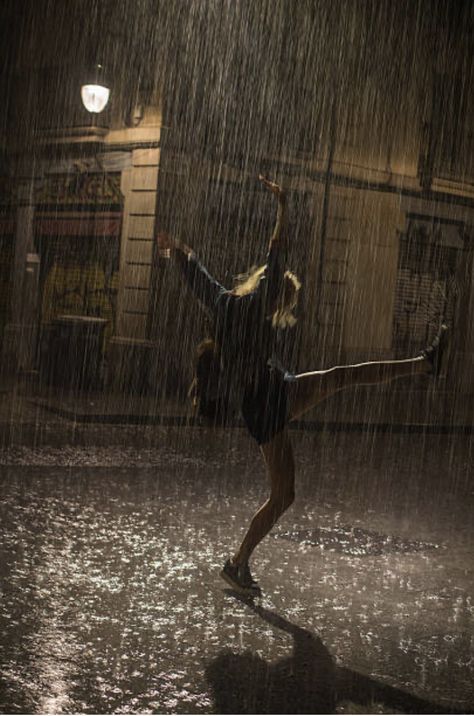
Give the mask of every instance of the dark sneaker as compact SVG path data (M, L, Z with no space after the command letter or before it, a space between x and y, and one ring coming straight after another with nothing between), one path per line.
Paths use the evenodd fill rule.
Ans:
M220 574L223 579L230 585L232 589L241 594L248 597L252 597L261 596L262 592L256 581L252 577L250 570L247 564L243 565L234 564L229 558L225 564Z
M421 354L429 363L431 367L430 373L435 377L439 377L443 367L443 358L447 343L448 326L443 323L440 327L438 332L431 345L422 351Z

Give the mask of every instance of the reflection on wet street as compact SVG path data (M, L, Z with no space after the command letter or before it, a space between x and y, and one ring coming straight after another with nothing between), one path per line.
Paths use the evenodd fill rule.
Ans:
M22 449L3 453L1 489L0 711L15 713L145 713L272 712L304 712L424 713L472 710L474 653L472 639L474 609L472 575L473 519L472 454L467 438L299 435L296 440L299 467L297 501L275 532L299 534L299 539L267 538L257 551L253 565L265 593L262 602L252 606L232 597L217 576L223 561L238 542L253 511L266 494L265 476L256 450L239 430L208 440L205 431L156 431L163 448L140 450L110 448ZM338 535L344 540L382 537L393 545L418 545L419 549L377 549L359 553L333 547Z

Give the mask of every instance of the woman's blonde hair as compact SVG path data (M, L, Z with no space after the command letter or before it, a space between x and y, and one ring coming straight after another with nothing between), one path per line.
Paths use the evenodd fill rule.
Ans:
M283 284L271 317L273 327L283 329L294 326L297 320L292 310L297 306L298 293L301 287L301 283L296 275L292 272L288 270L284 274L284 279ZM266 268L266 265L258 267L253 267L248 273L236 275L236 284L233 290L233 294L239 296L244 296L254 292L258 287Z

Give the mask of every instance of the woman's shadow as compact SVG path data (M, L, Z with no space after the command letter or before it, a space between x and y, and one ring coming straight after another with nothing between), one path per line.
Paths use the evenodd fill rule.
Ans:
M216 713L226 714L257 713L282 714L334 714L338 704L345 701L367 707L376 703L402 713L421 714L457 713L402 691L380 683L356 672L336 666L329 652L320 640L307 630L293 624L277 614L254 604L250 601L245 601L249 608L267 623L293 636L293 654L270 664L255 653L249 652L236 654L228 650L221 652L207 667L206 676L213 692ZM226 590L231 596L236 596L232 591Z

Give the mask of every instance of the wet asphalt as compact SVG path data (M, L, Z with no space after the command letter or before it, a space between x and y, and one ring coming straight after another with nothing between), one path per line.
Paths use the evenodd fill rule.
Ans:
M474 704L473 443L466 436L294 434L297 468L297 500L257 550L251 566L265 593L262 599L244 603L231 593L218 575L225 558L235 549L253 512L267 495L267 482L258 451L241 429L215 432L189 428L155 429L152 447L107 447L12 448L1 453L0 538L0 712L12 713L472 713Z

